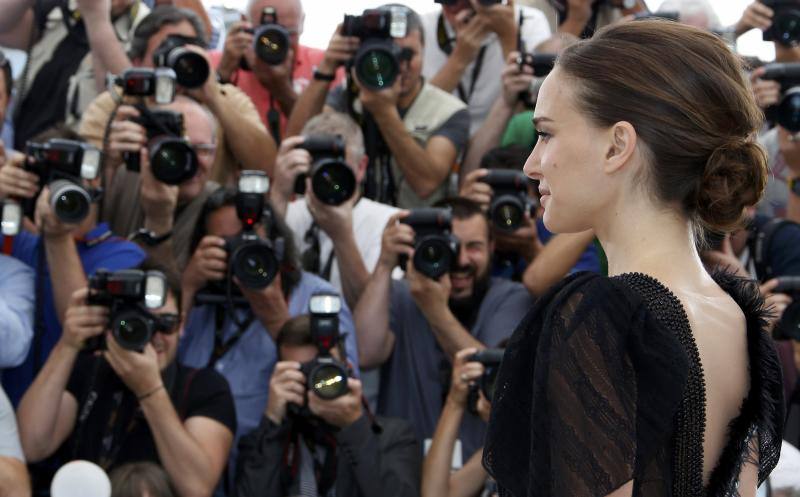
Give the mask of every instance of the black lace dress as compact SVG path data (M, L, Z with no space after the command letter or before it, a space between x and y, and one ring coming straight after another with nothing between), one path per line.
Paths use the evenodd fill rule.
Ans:
M638 273L609 278L582 272L566 279L539 301L512 335L500 370L484 452L484 465L499 484L501 496L554 496L562 497L605 496L633 478L633 496L664 497L736 496L740 469L746 461L758 460L760 484L778 462L784 413L780 366L770 338L763 330L763 303L754 284L726 274L715 275L716 282L733 297L746 315L751 387L738 416L729 425L729 439L707 486L703 485L703 437L705 425L705 388L702 368L686 315L680 301L655 279Z

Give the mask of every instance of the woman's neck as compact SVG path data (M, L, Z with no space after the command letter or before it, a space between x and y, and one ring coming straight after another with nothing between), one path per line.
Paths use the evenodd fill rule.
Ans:
M650 275L671 286L698 285L708 277L694 245L691 223L672 209L659 209L648 200L640 198L634 201L630 199L616 203L613 215L606 218L595 229L597 235L607 256L609 276L632 272L640 272Z

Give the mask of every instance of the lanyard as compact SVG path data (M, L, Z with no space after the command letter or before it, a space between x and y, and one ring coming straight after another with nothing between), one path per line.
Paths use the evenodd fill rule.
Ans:
M255 319L255 317L251 311L246 319L240 323L236 323L237 329L233 336L225 342L223 337L225 320L225 308L219 304L215 308L215 325L214 347L208 363L206 367L211 368L216 364L216 362L235 346ZM237 312L232 307L229 312Z
M487 46L483 44L475 60L473 67L469 91L467 93L460 81L457 88L460 97L463 102L468 103L474 93L475 87L481 71ZM453 40L455 39L448 37L443 14L440 14L438 19L437 28L437 42L440 49L449 56L453 50Z

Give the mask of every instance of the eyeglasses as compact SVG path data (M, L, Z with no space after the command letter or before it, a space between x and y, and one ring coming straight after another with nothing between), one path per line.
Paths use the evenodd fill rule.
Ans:
M175 313L166 313L162 314L151 314L156 324L156 331L166 335L170 335L174 334L179 330L180 320L180 316Z
M216 144L191 144L190 146L194 151L198 158L209 158L213 159L215 155L216 148Z

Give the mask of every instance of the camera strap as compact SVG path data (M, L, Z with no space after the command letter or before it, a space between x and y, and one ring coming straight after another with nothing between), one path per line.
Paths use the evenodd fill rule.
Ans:
M231 316L232 321L236 326L236 332L226 341L224 338L224 330L226 311L233 313L237 311L233 308L229 309L222 305L217 304L214 311L215 325L214 346L212 353L206 366L208 368L213 368L217 361L227 354L238 342L255 319L252 310L242 323L234 320L234 316Z
M320 228L315 221L311 225L304 235L304 241L308 244L308 248L302 253L301 258L304 270L313 274L319 275L327 281L330 281L333 262L335 255L333 248L330 252L324 267L320 268L321 256L321 245L319 237Z
M276 108L276 103L273 97L270 94L270 108L268 109L266 117L269 130L277 146L281 144L280 116L280 112Z
M478 54L474 62L469 92L464 89L462 82L458 83L457 89L460 99L467 104L474 92L476 84L481 72L487 46L483 45L480 49ZM442 51L449 56L453 53L453 43L456 39L448 36L444 17L440 12L437 25L437 44Z

